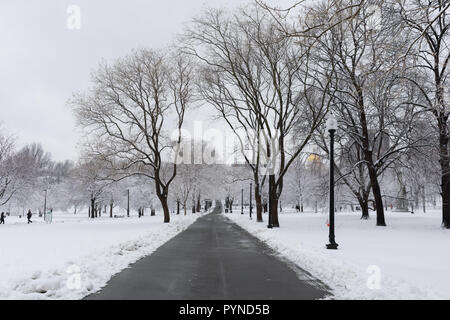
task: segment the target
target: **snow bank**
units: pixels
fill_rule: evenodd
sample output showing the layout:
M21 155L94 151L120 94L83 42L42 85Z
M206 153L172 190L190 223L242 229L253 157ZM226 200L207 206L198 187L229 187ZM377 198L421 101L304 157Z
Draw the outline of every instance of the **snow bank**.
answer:
M140 219L135 217L119 219L100 218L93 221L72 215L61 216L55 215L53 224L47 225L37 218L35 223L29 225L19 219L11 218L8 224L0 226L0 299L79 299L102 288L113 275L128 267L132 263L150 254L167 241L185 229L201 215L173 216L170 224L163 224L161 216L151 217L147 216Z
M447 276L450 264L450 257L447 253L450 242L450 231L439 228L441 219L439 212L423 214L397 213L387 212L388 227L375 227L375 219L367 221L360 220L358 214L347 213L337 214L336 221L336 239L340 249L335 251L325 249L328 238L327 214L291 213L280 214L281 229L267 229L267 223L257 223L249 220L248 215L232 214L226 215L231 219L266 243L282 256L306 270L332 288L335 299L450 299L450 280Z

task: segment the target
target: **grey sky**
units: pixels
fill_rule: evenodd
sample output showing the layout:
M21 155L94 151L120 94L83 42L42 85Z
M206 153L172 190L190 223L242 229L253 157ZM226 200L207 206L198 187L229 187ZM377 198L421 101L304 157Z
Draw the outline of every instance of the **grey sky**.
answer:
M90 72L96 67L102 58L110 60L128 53L132 48L145 47L164 47L172 41L175 34L182 30L183 23L200 12L205 5L216 7L235 6L249 2L244 0L167 0L163 1L145 0L68 0L1 0L0 5L0 37L1 41L0 60L0 121L9 132L17 136L19 143L41 142L46 150L51 152L56 160L76 159L77 155L76 145L79 138L71 111L66 104L73 92L86 89L89 85ZM81 30L71 30L67 29L67 8L71 5L77 5L81 10ZM280 3L290 4L290 0L284 0Z

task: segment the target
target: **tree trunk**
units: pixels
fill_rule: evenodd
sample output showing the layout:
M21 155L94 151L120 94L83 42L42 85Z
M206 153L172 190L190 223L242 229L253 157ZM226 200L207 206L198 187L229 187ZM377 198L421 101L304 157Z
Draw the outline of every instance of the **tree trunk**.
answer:
M196 212L199 213L201 212L201 201L200 196L198 196L197 201L197 203Z
M441 120L440 123L441 132L440 137L440 157L441 171L442 209L442 226L445 228L450 229L450 184L449 165L450 161L448 149L448 145L449 139L447 134L446 125L446 121L444 125L444 120Z
M113 218L113 203L110 203L110 218Z
M275 181L275 176L270 174L269 179L269 183L271 187L270 189L271 191L269 194L270 199L269 203L270 207L269 209L269 213L271 216L271 222L273 227L280 227L279 223L278 214L278 200L279 200L277 195Z
M181 201L177 200L177 213L175 214L179 215L180 213L180 202Z
M361 219L363 220L367 220L370 218L369 211L368 200L367 198L365 199L361 197L358 197L358 201L360 205L362 213Z
M169 223L170 221L170 213L167 198L167 196L163 194L163 195L158 196L163 210L164 218L164 223Z
M95 217L95 199L93 198L91 198L91 203L90 214L92 219L96 218Z
M274 194L271 198L270 204L269 213L271 216L272 222L272 226L275 227L280 227L279 223L278 214L278 198Z
M263 222L263 215L262 211L263 211L262 199L261 195L259 191L259 187L255 186L255 198L256 208L257 222Z
M383 202L380 188L377 175L375 170L371 161L371 155L369 159L366 158L366 161L368 161L368 167L369 175L371 183L372 191L374 197L377 216L377 226L386 226L384 211Z
M415 208L419 209L419 194L421 190L421 186L417 186L419 187L415 188L414 195Z
M422 188L422 201L423 209L423 213L426 213L426 200L425 185L423 185Z
M449 229L450 227L450 204L449 206L450 200L450 180L448 175L447 174L442 176L442 207L442 226L445 228Z
M369 139L369 132L367 122L364 99L363 90L362 88L356 79L356 75L352 73L352 80L358 95L358 104L360 115L360 123L362 131L363 139L362 139L364 159L366 162L370 180L372 191L374 197L376 210L377 214L377 226L386 226L384 212L382 197L377 175L374 165L373 160L373 151L370 146Z
M164 197L162 201L161 202L164 215L164 223L169 223L170 221L170 214L168 205L167 200L168 199Z
M164 218L164 223L170 223L170 212L168 204L168 186L163 186L160 179L158 174L155 171L155 184L156 194L157 196L160 201L163 212ZM152 204L152 211L151 216L154 216L154 209Z

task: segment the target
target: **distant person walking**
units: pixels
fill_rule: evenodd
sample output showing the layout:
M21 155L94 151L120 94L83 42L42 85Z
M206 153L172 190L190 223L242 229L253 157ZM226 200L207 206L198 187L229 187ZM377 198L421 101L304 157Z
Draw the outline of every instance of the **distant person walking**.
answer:
M3 212L1 212L0 219L0 224L5 224L5 213Z
M32 215L32 213L30 209L27 214L28 224L32 223L31 219Z

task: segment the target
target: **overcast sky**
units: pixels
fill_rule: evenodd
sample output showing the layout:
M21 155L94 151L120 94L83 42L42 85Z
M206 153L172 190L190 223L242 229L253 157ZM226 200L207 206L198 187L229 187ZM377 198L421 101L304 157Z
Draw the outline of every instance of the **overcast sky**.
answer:
M71 110L66 104L74 91L85 90L89 85L90 73L103 57L109 61L126 54L133 48L148 47L157 48L167 46L182 29L183 25L200 12L206 5L214 7L235 6L247 3L245 0L133 0L38 0L1 0L0 5L0 37L1 41L0 60L0 121L6 129L17 137L20 145L33 142L40 142L46 150L51 152L56 160L76 159L78 153L76 148L79 137ZM67 10L72 4L80 7L81 25L80 30L70 30L67 26L68 15ZM281 3L290 4L290 0L282 0ZM268 1L275 4L281 1Z

